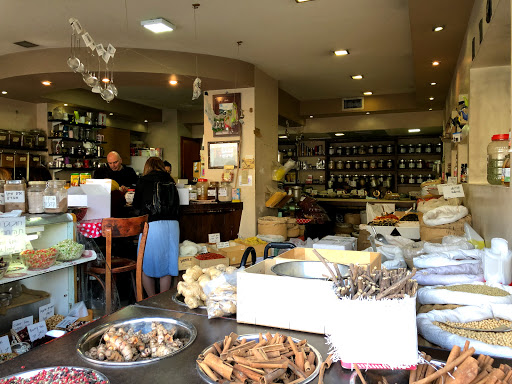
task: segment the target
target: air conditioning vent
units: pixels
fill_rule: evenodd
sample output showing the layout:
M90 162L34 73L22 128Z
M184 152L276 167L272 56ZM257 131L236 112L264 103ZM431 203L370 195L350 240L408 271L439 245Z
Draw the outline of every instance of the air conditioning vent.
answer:
M343 98L342 101L342 110L345 111L359 111L364 109L364 99L363 97L359 97L357 98Z
M19 42L12 43L14 44L25 48L30 48L37 47L40 45L36 44L26 41L21 41Z

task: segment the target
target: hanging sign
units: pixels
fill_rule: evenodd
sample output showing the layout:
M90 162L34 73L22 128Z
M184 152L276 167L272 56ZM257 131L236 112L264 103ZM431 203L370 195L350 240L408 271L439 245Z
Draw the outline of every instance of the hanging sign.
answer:
M0 218L0 255L10 254L22 252L26 249L25 217L10 217L8 218Z

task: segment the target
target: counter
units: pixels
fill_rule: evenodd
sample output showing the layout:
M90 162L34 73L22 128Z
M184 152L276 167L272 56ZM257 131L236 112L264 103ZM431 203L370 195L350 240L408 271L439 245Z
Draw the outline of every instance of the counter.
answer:
M180 242L187 240L197 243L208 243L208 234L213 233L220 233L221 241L225 241L232 240L238 237L239 230L243 207L243 203L224 203L220 202L204 203L190 203L192 204L180 206L180 217L179 221L180 227Z

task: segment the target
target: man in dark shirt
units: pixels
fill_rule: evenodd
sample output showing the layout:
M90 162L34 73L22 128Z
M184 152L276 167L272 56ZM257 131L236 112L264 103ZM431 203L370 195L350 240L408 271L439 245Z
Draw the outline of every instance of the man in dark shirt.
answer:
M121 156L117 152L113 151L107 155L107 160L109 167L107 168L101 178L109 178L116 181L119 185L121 192L125 193L129 189L134 188L137 182L138 178L133 168L129 167L123 165Z

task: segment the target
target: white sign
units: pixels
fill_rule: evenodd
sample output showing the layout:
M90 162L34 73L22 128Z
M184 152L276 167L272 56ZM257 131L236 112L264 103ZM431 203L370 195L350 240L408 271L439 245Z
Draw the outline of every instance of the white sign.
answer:
M8 203L24 203L25 201L25 192L23 191L5 191L4 195L5 197L5 202Z
M56 209L57 207L57 200L56 196L44 196L43 199L43 204L44 208Z
M465 197L463 187L461 184L451 185L453 184L448 184L443 187L443 195L445 199L461 197Z
M249 175L248 174L246 183L243 182L242 176L239 176L239 186L241 187L248 186L252 186L252 175Z
M0 337L0 354L7 353L11 353L12 351L10 345L8 336L6 335L7 336Z
M46 320L51 317L54 316L54 304L50 304L52 303L39 307L39 320L42 321Z
M26 247L25 217L13 217L9 218L0 218L0 255L7 254L18 253L24 251Z
M61 328L64 329L69 325L74 323L78 318L79 317L70 316L66 316L61 322L56 325L57 328Z
M219 249L226 248L230 246L230 242L228 241L226 242L221 242L217 243L217 248Z
M221 242L220 233L211 233L213 234L208 234L208 242L211 243L216 243L214 244Z
M12 322L12 328L15 332L19 332L20 331L26 327L33 324L33 316L30 316L16 320Z
M447 184L457 184L457 178L456 176L454 177L448 177L447 182Z
M27 327L29 335L30 341L33 342L44 337L48 331L46 325L45 321L40 321L40 322L30 325Z

